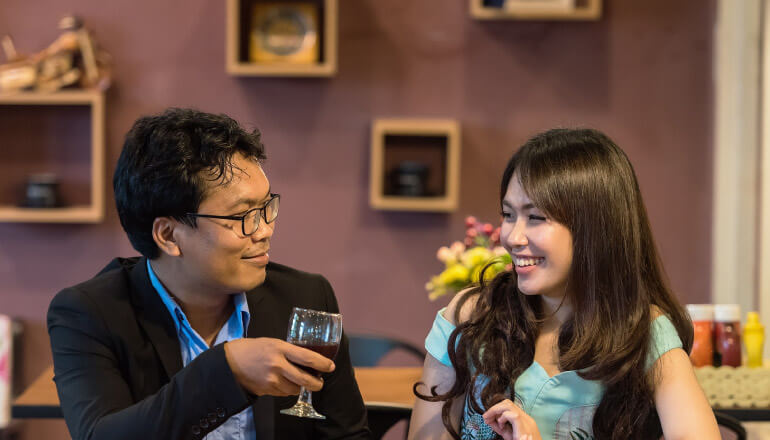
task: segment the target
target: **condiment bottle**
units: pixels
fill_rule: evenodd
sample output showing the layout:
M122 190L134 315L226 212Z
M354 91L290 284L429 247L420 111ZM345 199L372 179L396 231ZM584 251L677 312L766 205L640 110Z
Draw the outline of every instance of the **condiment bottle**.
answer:
M747 359L748 367L761 367L763 362L764 328L764 327L759 320L759 314L756 312L749 312L747 316L747 321L743 331L743 336L747 354Z
M693 345L690 355L692 363L695 367L712 366L713 358L713 350L712 331L714 316L714 307L710 304L687 304L686 307L693 323L694 333Z
M721 365L725 366L740 367L742 362L741 356L740 321L740 306L736 304L717 304L714 309L715 321L715 351L719 354L718 358L721 358Z

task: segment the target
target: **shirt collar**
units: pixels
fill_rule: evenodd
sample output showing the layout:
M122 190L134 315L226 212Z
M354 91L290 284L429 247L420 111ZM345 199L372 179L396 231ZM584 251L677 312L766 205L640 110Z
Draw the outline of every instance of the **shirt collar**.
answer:
M151 265L149 259L147 259L147 265L149 277L152 285L155 289L172 317L174 321L177 332L179 332L182 326L189 327L189 323L183 311L177 302L171 296L158 278ZM231 334L240 334L240 337L246 337L250 319L250 312L246 298L245 291L232 295L234 310L233 314L228 320L225 325L229 327Z

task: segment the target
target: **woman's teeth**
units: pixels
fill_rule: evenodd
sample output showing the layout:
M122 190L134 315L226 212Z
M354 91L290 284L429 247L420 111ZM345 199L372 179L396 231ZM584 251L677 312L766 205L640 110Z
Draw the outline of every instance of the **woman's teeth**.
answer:
M527 258L517 258L519 257L515 258L515 265L519 267L524 267L536 265L542 263L545 259L541 257Z

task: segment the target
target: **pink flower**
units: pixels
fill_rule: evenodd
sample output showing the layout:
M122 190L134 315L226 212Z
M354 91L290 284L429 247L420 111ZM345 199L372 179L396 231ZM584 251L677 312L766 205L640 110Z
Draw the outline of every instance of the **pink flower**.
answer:
M438 249L437 254L437 259L442 262L446 262L449 260L454 258L454 254L450 248L446 246L443 246Z
M455 241L450 247L450 249L455 255L459 257L465 250L466 249L466 245L458 241Z

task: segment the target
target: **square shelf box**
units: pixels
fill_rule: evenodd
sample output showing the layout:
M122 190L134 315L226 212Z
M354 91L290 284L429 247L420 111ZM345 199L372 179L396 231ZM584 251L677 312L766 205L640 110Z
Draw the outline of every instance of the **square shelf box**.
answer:
M482 20L522 20L545 21L584 21L599 20L602 15L602 0L574 0L574 7L562 10L558 0L543 0L539 8L536 1L528 1L527 6L516 9L509 8L504 4L500 7L492 6L490 0L469 0L470 15L475 19Z
M296 77L331 77L337 72L337 40L338 0L226 0L226 69L229 74L239 76ZM266 30L279 30L289 33L286 35L274 34L275 50L267 51L262 49L262 34L255 34L254 28L256 19L269 24L271 19L275 23L274 27ZM315 43L310 45L311 37L304 40L289 32L304 27L308 29L313 28L315 33ZM296 11L294 15L286 14L287 10ZM263 58L263 62L253 58ZM284 54L281 49L286 49ZM305 25L312 23L310 27Z
M370 206L375 209L386 210L440 212L451 212L457 210L459 194L460 128L457 121L445 119L378 119L373 122L371 137L370 176Z
M28 139L21 131L30 129L23 127L17 132L14 126L11 133L0 132L1 145L0 158L11 156L22 163L21 169L37 161L47 163L46 167L59 166L65 167L70 175L86 176L88 181L83 188L76 187L72 193L77 200L71 205L58 208L27 208L16 206L17 201L10 194L21 194L22 190L14 191L24 183L19 180L27 170L8 168L4 174L6 189L12 189L4 193L0 202L0 222L37 223L98 223L104 218L104 192L105 178L104 173L105 137L104 95L102 91L84 90L65 90L51 93L21 92L10 94L0 94L0 111L19 114L14 108L26 107L22 110L32 115L44 109L49 122L58 118L47 110L82 111L81 107L85 107L91 113L87 119L91 127L83 127L90 132L90 145L87 151L89 158L87 165L56 162L63 160L68 163L73 159L70 145L66 154L51 146L59 143L61 138L80 129L80 125L70 126L66 118L54 128L42 129L42 133L29 133L29 139L35 143L22 151L11 139ZM54 152L48 157L37 157L42 151ZM0 125L1 130L8 130L10 123ZM63 187L69 186L66 179L61 181ZM8 174L13 176L9 183ZM36 144L42 141L47 145Z

